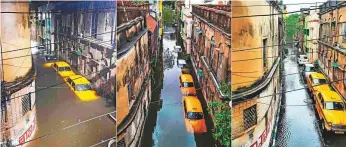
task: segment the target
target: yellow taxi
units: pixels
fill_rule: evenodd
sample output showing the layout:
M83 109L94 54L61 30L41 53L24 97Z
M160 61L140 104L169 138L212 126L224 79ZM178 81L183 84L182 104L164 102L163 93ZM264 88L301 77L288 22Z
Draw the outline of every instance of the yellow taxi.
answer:
M198 134L207 132L207 129L203 112L202 106L199 100L196 96L187 96L183 97L183 104L185 120L186 127L187 131L193 133Z
M53 68L57 71L59 75L63 77L67 77L71 76L76 75L72 70L69 64L65 62L56 62L53 64Z
M334 91L320 91L322 92L318 92L317 97L314 98L316 102L315 106L317 110L318 116L321 121L321 127L324 133L325 132L333 132L337 134L344 134L346 131L346 117L345 104L342 99L341 96Z
M316 92L319 91L330 91L331 89L327 82L326 78L323 74L315 72L312 72L307 78L307 84L309 92L310 95L312 96L316 96Z
M96 92L96 91L92 89L91 83L84 77L80 75L74 75L65 79L67 84L68 84L71 90L75 92L75 93L81 100L86 101L98 99L99 97Z
M45 55L44 60L45 58L45 64L44 62L43 67L47 68L51 67L54 63L55 62L57 62L57 57L53 55Z
M185 96L191 96L196 95L196 90L195 88L193 79L191 75L189 74L181 74L179 78L180 82L180 85L181 91L184 97Z

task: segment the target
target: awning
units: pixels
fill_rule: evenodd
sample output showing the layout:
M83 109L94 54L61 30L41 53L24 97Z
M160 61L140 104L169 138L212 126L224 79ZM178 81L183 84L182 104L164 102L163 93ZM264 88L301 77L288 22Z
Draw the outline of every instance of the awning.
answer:
M339 67L338 63L334 61L333 60L332 66L336 68Z
M215 44L214 40L210 40L210 44L215 45Z
M157 22L151 15L147 14L146 17L147 23L147 27L149 31L153 33L155 30L157 26Z
M81 54L83 53L79 50L76 50L75 53L79 56L83 55Z

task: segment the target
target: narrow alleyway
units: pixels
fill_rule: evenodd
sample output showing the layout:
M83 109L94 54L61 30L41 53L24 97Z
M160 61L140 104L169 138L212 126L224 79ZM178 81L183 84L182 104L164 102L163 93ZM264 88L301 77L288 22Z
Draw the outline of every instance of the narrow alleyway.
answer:
M309 96L306 90L299 90L295 91L286 93L286 98L282 100L281 116L278 129L277 142L277 146L284 147L293 147L297 146L312 147L322 146L322 142L320 138L320 131L318 127L318 122L317 122L314 108L311 106L305 106L313 101ZM299 89L305 87L301 80L300 74L293 74L298 72L299 68L297 62L297 56L291 55L284 60L285 68L286 81L285 85L286 87L286 91L290 91L295 89ZM294 50L290 49L288 54L294 54ZM302 105L300 106L289 106L291 105ZM287 75L291 73L293 75Z
M35 138L58 131L58 132L31 142L27 145L34 147L45 147L49 146L70 147L84 147L93 145L97 143L115 136L116 132L116 126L112 120L107 116L103 116L61 131L62 128L73 125L80 122L111 112L116 109L113 107L106 107L105 103L102 98L94 101L85 102L81 100L69 89L67 84L61 84L58 86L54 87L37 92L36 93L37 119L37 130L34 137ZM36 90L63 82L62 78L60 78L52 68L43 68L43 64L44 60L42 56L36 56L35 58L37 69ZM106 146L108 142L106 142L101 144L101 146Z
M144 147L149 147L153 146L158 147L211 147L210 138L208 139L206 134L200 135L195 135L191 133L187 132L185 125L182 103L182 95L180 91L179 82L179 76L181 73L181 69L177 67L176 63L177 61L177 53L173 52L176 41L172 40L164 39L163 42L163 67L164 75L162 86L157 87L163 89L157 89L153 92L154 94L156 90L161 93L157 97L153 96L152 99L157 101L161 98L163 101L161 110L155 103L150 107L155 107L155 110L150 111L147 119L146 126L143 136L144 141L142 145Z

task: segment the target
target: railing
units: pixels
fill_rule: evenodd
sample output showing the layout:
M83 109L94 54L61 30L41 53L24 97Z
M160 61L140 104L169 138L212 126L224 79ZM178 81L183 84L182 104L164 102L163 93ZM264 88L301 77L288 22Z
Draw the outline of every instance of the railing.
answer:
M192 13L198 16L203 19L209 23L209 22L214 25L218 27L220 30L230 34L231 32L231 7L227 5L223 6L198 6L194 5L193 7L192 5Z

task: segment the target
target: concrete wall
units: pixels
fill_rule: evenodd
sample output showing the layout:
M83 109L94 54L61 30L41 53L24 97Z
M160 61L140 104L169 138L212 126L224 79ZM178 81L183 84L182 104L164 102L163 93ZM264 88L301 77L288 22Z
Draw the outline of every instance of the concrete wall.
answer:
M132 147L136 146L139 141L144 124L145 118L149 108L149 103L151 99L151 90L149 73L150 71L150 64L148 42L148 31L144 20L131 20L134 24L129 23L123 25L131 25L128 29L118 30L117 35L118 46L119 45L118 51L124 51L121 55L119 54L116 62L117 70L116 78L117 88L117 126L119 131L119 125L121 129L125 129L123 132L118 132L117 138L118 142L122 142L128 146ZM128 38L133 42L126 42L120 43L120 36L124 36Z
M346 99L346 80L344 80L346 77L346 54L345 50L346 46L345 31L346 11L346 7L341 7L338 9L333 9L327 12L322 12L320 15L321 28L320 29L320 38L324 38L319 43L318 58L320 62L320 65L323 71L328 77L330 81L333 81L332 84L341 95ZM339 65L338 67L333 67L333 61Z
M271 67L279 52L278 46L272 46L279 44L278 15L274 15L271 19L270 16L237 18L232 19L232 70L233 74L232 83L234 85L231 90L235 90L241 87L245 87L249 86L254 83L257 79L261 78ZM271 13L271 9L268 2L264 1L232 1L232 6L262 5L269 5L266 7L262 6L255 9L251 7L232 7L232 16L234 17L238 16L257 15L274 13L278 13L275 9ZM264 39L268 40L266 41L266 46L271 46L265 48L267 66L265 68L264 66L263 53L264 49L262 48ZM236 51L249 48L258 48L246 51ZM247 61L236 61L238 60L245 60ZM248 59L254 59L252 60L247 60Z
M310 64L311 63L313 63L317 58L318 60L318 47L319 29L320 26L319 21L318 10L312 10L311 9L310 14L306 19L307 23L307 27L309 30L309 36L307 42L308 46L310 50L307 52L309 52L308 56ZM310 40L312 41L309 41Z
M2 98L12 99L2 102L1 109L1 144L7 141L8 145L17 145L31 139L34 135L36 128L36 118L35 95L35 85L34 74L28 74L35 72L32 68L31 45L30 34L29 17L28 13L24 14L14 13L1 13L1 23L0 27L1 33L1 38L2 52L10 51L23 48L28 48L21 50L6 53L2 53L2 57L4 61L3 65L4 69L2 69L5 74L0 76L4 76L4 82L6 82L6 86L2 87L2 94L9 94L6 96L2 95ZM1 3L0 6L2 12L29 12L29 3L14 3ZM18 82L28 83L24 86L23 84L15 86ZM26 105L29 110L24 112L23 105ZM6 58L14 58L12 59L6 60ZM31 103L27 102L30 98Z
M1 13L1 38L2 52L4 52L22 48L29 48L18 51L12 52L2 53L4 73L4 80L7 82L13 82L17 77L25 76L30 69L32 64L31 52L30 45L30 35L29 18L29 14L9 13ZM1 3L1 12L13 12L17 11L22 12L29 12L29 7L28 3ZM10 59L6 60L6 58L14 58Z

